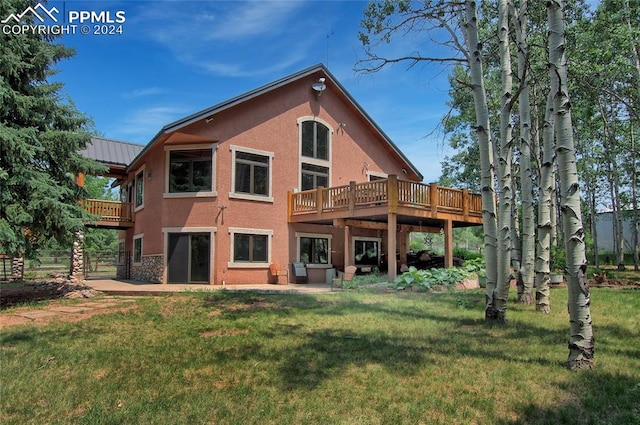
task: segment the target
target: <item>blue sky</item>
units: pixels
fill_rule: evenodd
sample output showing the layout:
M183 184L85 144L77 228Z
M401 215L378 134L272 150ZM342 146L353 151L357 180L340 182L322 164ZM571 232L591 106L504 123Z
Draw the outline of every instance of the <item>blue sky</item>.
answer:
M96 129L105 137L144 144L165 124L315 64L323 62L361 105L421 171L426 182L435 181L440 175L440 163L450 151L437 127L443 115L447 112L448 68L436 65L417 67L410 70L403 63L371 75L354 73L353 69L358 59L364 56L358 33L366 1L159 1L50 1L47 6L67 10L125 12L127 21L122 24L123 34L105 35L68 34L62 37L63 44L76 49L76 56L59 63L57 79L65 84L64 93L69 95L79 109L94 120ZM409 38L402 38L386 49L391 53L419 48L424 53L434 48Z

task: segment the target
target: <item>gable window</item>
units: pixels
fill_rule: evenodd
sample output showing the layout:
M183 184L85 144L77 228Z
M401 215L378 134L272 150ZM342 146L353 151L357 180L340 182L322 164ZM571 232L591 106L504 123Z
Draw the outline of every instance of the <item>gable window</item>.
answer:
M252 229L229 228L231 239L231 255L232 261L227 265L230 267L266 267L270 263L271 255L271 238L273 234L272 230Z
M329 179L329 168L310 164L302 163L301 190L309 190L314 189L320 186L327 187Z
M389 177L386 174L374 172L367 172L368 177L368 181L374 181L386 179Z
M144 207L144 168L136 174L135 179L135 208L138 209Z
M214 185L214 155L215 151L213 143L204 145L191 145L169 146L165 147L167 154L166 184L165 189L165 197L204 196L216 196Z
M302 151L302 156L324 160L329 160L329 129L324 125L316 121L304 121L302 124Z
M332 264L331 263L331 242L332 236L327 234L300 233L296 233L298 252L298 261L311 266L315 265L320 267Z
M265 201L272 201L272 165L273 153L235 146L231 146L233 164L232 179L232 186L233 190L228 196L235 198L249 199Z
M143 234L135 236L134 235L133 242L133 263L139 264L142 260L143 242Z
M315 189L320 186L327 187L330 185L330 178L331 164L330 159L332 130L321 120L315 117L305 117L298 119L300 143L300 175L299 186L302 191Z

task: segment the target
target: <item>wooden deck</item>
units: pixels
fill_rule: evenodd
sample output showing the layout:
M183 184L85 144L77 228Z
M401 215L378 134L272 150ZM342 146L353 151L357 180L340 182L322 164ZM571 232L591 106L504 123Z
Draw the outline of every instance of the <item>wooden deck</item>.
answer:
M91 227L120 229L124 229L133 227L134 221L134 216L133 207L131 203L116 201L92 199L86 199L83 203L88 213L99 217L94 221L89 221L86 225Z
M327 223L334 220L349 218L369 219L373 221L386 221L387 214L397 214L399 222L414 223L418 222L432 223L449 220L455 226L482 225L482 195L469 193L467 189L457 189L439 186L435 183L429 184L402 180L390 175L388 179L359 183L352 182L348 185L311 190L289 194L289 223L306 222Z

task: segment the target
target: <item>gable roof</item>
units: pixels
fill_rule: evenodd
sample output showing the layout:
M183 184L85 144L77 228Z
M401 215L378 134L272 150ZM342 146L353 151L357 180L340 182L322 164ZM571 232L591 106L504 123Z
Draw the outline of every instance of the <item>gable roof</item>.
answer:
M93 159L101 163L111 167L125 169L144 149L143 145L136 144L98 137L92 137L90 143L88 143L85 149L79 152L82 156Z
M222 102L180 119L166 125L160 130L144 148L129 164L128 172L144 154L148 150L156 144L162 136L178 130L191 124L242 103L272 91L293 82L318 72L324 73L325 75L344 97L379 135L390 148L411 170L421 181L424 177L397 146L366 112L348 92L344 86L337 80L323 64L318 64L292 74L230 99Z

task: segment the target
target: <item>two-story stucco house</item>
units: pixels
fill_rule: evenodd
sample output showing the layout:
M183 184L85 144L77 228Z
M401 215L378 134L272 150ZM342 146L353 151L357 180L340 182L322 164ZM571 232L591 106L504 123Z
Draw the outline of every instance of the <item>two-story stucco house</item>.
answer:
M274 263L288 269L293 262L306 263L310 282L326 281L326 269L343 269L346 263L380 266L386 253L407 252L402 236L397 243L397 233L415 231L415 227L450 232L451 226L481 223L473 207L459 210L459 218L449 215L445 219L419 206L438 203L436 187L418 183L422 178L420 173L323 65L316 65L167 125L117 174L123 201L131 203L133 212L127 224L120 227L121 251L127 253L131 263L126 272L132 279L163 283L199 283L222 284L265 283L273 279L268 268ZM470 194L460 190L460 200L469 205Z

